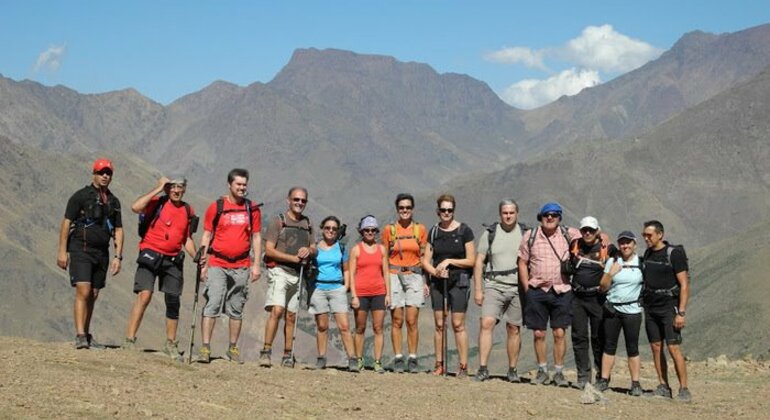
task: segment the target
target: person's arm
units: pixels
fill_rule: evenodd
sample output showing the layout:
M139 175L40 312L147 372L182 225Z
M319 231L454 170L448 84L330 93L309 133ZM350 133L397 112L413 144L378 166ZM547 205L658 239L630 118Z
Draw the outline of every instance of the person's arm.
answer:
M261 252L261 233L259 230L255 230L252 235L252 246L253 258L251 262L250 274L250 278L251 282L255 282L260 278L261 274L261 264L260 260Z
M354 246L350 251L348 264L349 268L350 291L351 293L351 306L356 310L359 306L359 302L356 290L355 276L357 268L356 267L358 255L358 246Z
M57 265L61 268L66 270L68 266L69 260L69 256L67 250L67 243L70 229L72 221L66 217L62 219L60 227L58 247L57 260Z
M164 176L159 179L157 184L152 190L145 194L137 198L131 207L133 213L140 214L146 209L147 205L151 202L152 198L159 194L163 191L166 184L171 181L166 177Z
M433 251L432 245L429 242L426 246L421 262L423 270L430 276L437 277L437 272L436 268L432 265Z
M685 314L689 296L689 278L688 271L682 271L676 274L676 278L679 284L680 291L679 292L679 300L677 309L677 313L674 319L674 327L677 329L681 329L685 327Z
M197 254L197 249L193 238L192 237L188 237L185 242L184 247L185 250L190 257L195 257L196 252Z
M383 277L386 289L385 302L386 307L390 307L391 297L390 277L389 268L388 255L386 246L379 244L378 245L380 248L382 256L382 264L381 262Z
M204 248L202 254L204 255L208 255L208 249L210 244L211 238L211 234L212 232L208 230L204 230L201 239L201 247ZM207 277L207 273L209 260L207 257L205 261L201 261L202 266L201 267L201 281L206 281Z
M343 278L344 286L346 290L347 291L351 290L351 286L350 265L350 257L348 254L348 259L343 262L342 264Z
M612 279L617 273L621 271L622 267L616 259L611 265L604 273L600 282L600 288L601 292L605 292L606 293L609 289L612 283Z
M517 260L519 280L519 284L525 294L528 290L529 286L528 282L529 282L528 260L523 259L520 255Z
M123 255L124 231L122 227L116 227L114 234L115 255L113 259L111 264L110 271L113 276L117 275L120 272Z
M483 305L483 270L486 260L486 253L479 253L476 255L476 259L473 272L474 286L474 297L475 303L479 306Z

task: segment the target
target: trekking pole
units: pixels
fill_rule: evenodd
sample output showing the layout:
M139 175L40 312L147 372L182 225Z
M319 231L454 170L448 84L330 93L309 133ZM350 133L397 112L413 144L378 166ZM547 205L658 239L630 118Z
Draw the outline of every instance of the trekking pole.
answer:
M443 317L442 340L442 365L443 376L446 377L448 373L447 370L448 344L448 327L447 323L448 315L448 278L443 279Z
M199 291L202 267L200 261L202 257L205 247L201 246L194 257L193 262L196 263L196 276L194 296L191 327L189 345L187 356L188 365L192 363L192 355L194 340L194 336L197 317L197 306L199 298Z
M300 266L298 288L299 286L297 300L298 298L298 306L296 314L295 313L294 328L292 334L292 339L291 354L292 362L296 361L295 355L295 351L296 335L301 306L302 298L303 280L305 263L303 261Z

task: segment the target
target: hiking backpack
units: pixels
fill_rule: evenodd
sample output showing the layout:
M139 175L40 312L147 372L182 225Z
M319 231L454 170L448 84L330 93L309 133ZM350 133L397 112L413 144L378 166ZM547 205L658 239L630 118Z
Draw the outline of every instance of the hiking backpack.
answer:
M212 228L211 235L208 247L208 253L212 254L229 262L235 262L250 256L253 232L253 223L252 212L264 204L262 203L255 205L252 204L251 200L244 198L244 209L237 208L224 210L224 197L220 197L216 202L216 213L212 221ZM228 257L220 253L213 248L213 244L215 239L215 235L221 215L224 213L240 212L241 211L245 211L249 222L249 226L248 230L249 234L249 249L245 253L233 258Z
M484 224L483 226L486 230L488 234L488 248L487 248L485 264L483 270L484 274L499 275L506 275L518 272L517 268L514 269L495 273L491 258L492 250L492 245L494 241L496 233L496 229L500 222L495 222L489 225ZM517 223L523 236L524 232L531 229L528 226L522 223ZM487 271L487 264L489 268Z
M656 264L662 264L668 267L673 271L673 266L671 262L671 257L674 249L680 249L685 258L686 263L688 258L683 245L675 245L668 242L664 241L667 247L666 252L666 260L663 262L649 262L649 257L653 251L649 248L646 249L642 258L645 265L649 263ZM648 289L645 287L646 291L652 294L665 295L675 297L679 295L680 288L678 280L675 285L670 288L664 289ZM642 269L644 275L644 266L643 264Z
M147 217L144 211L138 215L138 233L140 240L144 238L150 228L154 226L164 205L169 201L169 195L162 195L157 202L157 203L151 217ZM192 228L194 224L193 221L194 217L188 203L182 201L186 211L188 223L188 236L195 233Z
M395 247L396 242L403 240L414 239L420 248L419 238L420 228L421 224L415 221L412 222L413 228L412 235L401 236L397 236L397 228L395 223L389 224L388 226L390 235L389 236L388 251L389 255ZM401 255L401 248L399 245L399 255Z

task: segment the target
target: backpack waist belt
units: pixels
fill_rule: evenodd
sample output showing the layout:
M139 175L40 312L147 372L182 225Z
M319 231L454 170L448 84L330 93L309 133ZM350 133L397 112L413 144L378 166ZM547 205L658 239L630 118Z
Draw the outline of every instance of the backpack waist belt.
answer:
M407 272L411 272L415 274L422 274L423 270L420 266L413 266L409 267L394 265L389 265L389 269L391 270L395 270L402 273Z
M316 279L315 281L316 283L329 284L344 284L344 280L343 279L331 280L326 280Z
M484 277L491 280L494 280L494 277L499 276L504 276L518 273L518 268L513 268L513 269L498 271L488 271L484 273Z
M578 294L590 294L595 293L600 291L600 286L586 287L581 285L577 283L576 283L572 285L573 291Z
M644 289L646 290L650 293L657 295L661 295L665 296L674 297L678 296L679 294L680 287L677 285L673 287L665 289Z
M223 254L213 249L214 248L209 248L208 253L213 255L219 258L227 261L231 263L235 263L240 261L250 256L250 250L246 252L235 257L230 257Z

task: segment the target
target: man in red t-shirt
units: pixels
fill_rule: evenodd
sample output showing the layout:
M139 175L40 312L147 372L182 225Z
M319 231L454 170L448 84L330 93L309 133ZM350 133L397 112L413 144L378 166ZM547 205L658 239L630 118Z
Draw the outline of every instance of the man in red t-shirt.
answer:
M203 310L202 335L202 345L199 351L199 361L207 364L210 360L210 342L216 319L224 313L229 319L229 347L225 355L226 360L241 362L240 353L237 344L241 329L243 309L247 299L249 282L256 282L262 276L259 259L261 252L261 214L259 207L246 198L249 174L247 170L237 168L230 171L227 178L229 189L228 194L211 204L206 211L204 219L204 232L200 244L205 247L208 256L201 272L201 279L207 282L204 294L207 300Z
M182 200L188 182L182 175L173 178L161 177L155 187L146 194L139 197L132 205L132 211L144 217L146 229L139 243L139 254L134 284L134 291L136 298L131 310L125 339L123 345L123 349L135 349L136 335L146 309L152 298L156 277L159 290L164 293L166 309L166 342L162 351L177 362L182 360L176 338L183 281L184 249L192 257L195 253L195 245L190 227L190 221L194 215L192 208ZM158 195L163 192L163 196Z

